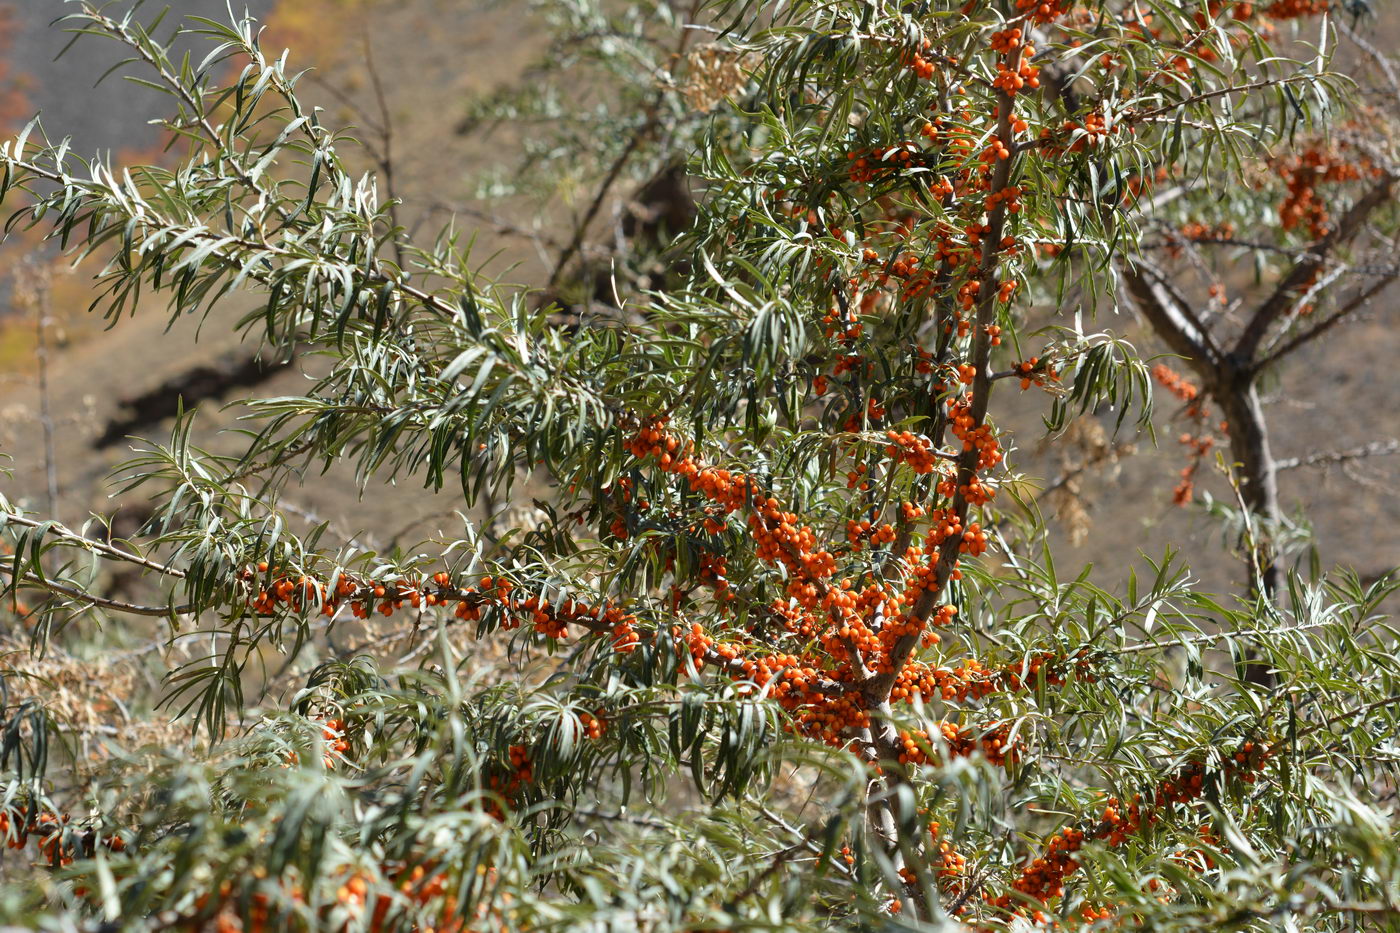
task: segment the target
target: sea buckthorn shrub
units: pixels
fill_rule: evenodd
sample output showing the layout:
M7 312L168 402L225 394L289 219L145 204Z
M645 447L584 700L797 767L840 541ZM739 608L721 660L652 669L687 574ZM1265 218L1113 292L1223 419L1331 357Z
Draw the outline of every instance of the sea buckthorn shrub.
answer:
M186 161L119 172L80 160L33 128L0 149L8 220L103 261L98 306L118 324L144 293L167 296L174 326L190 315L331 360L302 396L249 399L244 450L212 454L190 443L194 412L122 467L119 488L151 497L154 517L126 542L0 501L5 605L22 604L35 652L56 651L96 625L158 626L170 643L201 645L162 685L189 741L111 746L98 763L63 759L64 720L37 692L7 706L0 755L0 828L28 880L0 897L7 920L62 929L307 930L1396 929L1400 910L1394 778L1400 673L1383 607L1400 582L1292 576L1277 600L1199 593L1180 555L1149 539L1153 573L1110 592L1056 566L997 413L1035 399L1051 432L1109 405L1121 431L1147 419L1154 379L1186 403L1198 392L1168 365L1157 370L1112 328L1112 268L1134 249L1166 161L1216 183L1334 116L1347 98L1321 57L1300 71L1266 43L1280 22L1328 29L1326 4L1079 5L1066 0L899 5L837 0L692 8L748 80L688 154L706 192L696 222L677 242L683 281L639 299L625 314L562 325L527 294L484 279L451 229L431 246L416 246L342 154L353 144L302 97L290 57L264 54L251 21L189 25L213 50L190 68L122 7L79 2L68 25L121 42L170 95ZM365 496L390 480L506 497L523 477L551 486L526 525L496 538L466 526L448 540L379 551L288 523L282 492L334 464L352 465ZM306 651L322 660L285 690L273 667ZM114 570L141 575L144 592L111 589ZM1049 329L1029 326L1029 311L1063 305ZM418 647L386 657L375 643L403 636ZM225 307L247 291L262 303L243 317ZM8 655L6 679L26 676L26 658ZM1300 223L1328 222L1300 199Z

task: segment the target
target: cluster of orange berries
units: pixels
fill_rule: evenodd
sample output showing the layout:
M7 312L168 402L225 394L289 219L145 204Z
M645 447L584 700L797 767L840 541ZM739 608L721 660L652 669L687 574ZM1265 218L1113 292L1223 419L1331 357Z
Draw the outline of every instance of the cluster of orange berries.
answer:
M533 771L530 757L524 745L514 744L508 747L508 757L513 773L510 786L511 790L533 783Z
M1194 482L1201 465L1217 441L1214 436L1207 434L1194 435L1186 431L1178 437L1178 442L1187 449L1188 462L1179 470L1179 479L1173 490L1173 504L1185 507L1194 497Z
M350 743L347 738L345 721L338 719L329 719L322 723L322 739L325 745L325 749L322 761L325 768L329 770L334 768L338 756L342 756L351 749ZM287 754L287 765L295 764L298 759L297 753L290 750Z
M1092 667L1089 648L1083 648L1072 658L1067 658L1048 651L1033 654L1024 660L1007 665L1002 672L1007 685L1012 690L1020 690L1024 685L1035 682L1043 676L1045 683L1050 686L1063 686L1068 682L1067 673L1072 666L1078 680L1089 683L1094 682L1096 678L1089 672Z
M487 775L486 786L508 802L515 801L524 790L535 782L532 760L526 747L521 744L513 744L508 747L508 762L495 767L494 772ZM498 820L505 820L505 811L502 803L492 801L485 804L485 811Z
M57 867L68 866L79 856L90 856L99 845L111 851L123 851L126 842L118 835L100 837L93 831L75 832L69 829L70 815L47 812L23 812L6 808L0 810L0 839L6 847L16 850L24 849L31 840L35 843L45 863Z
M391 876L403 898L409 903L424 906L438 898L437 917L432 924L414 923L409 928L415 933L465 933L469 930L484 928L472 924L460 913L457 898L451 893L451 878L431 863L404 867L382 866L385 874ZM240 918L240 909L234 905L235 894L232 882L226 881L218 888L214 902L218 910L212 920L212 926L191 920L190 930L213 930L217 933L264 933L277 927L283 918L273 916L273 902L266 891L253 892ZM342 933L352 929L368 929L372 933L405 927L389 921L395 900L388 894L378 894L371 915L364 921L365 927L355 926L366 908L371 881L362 871L355 871L337 888L337 903L343 906L352 918L337 928L327 925L324 929L337 929ZM306 898L298 886L282 884L288 898L294 903L303 904ZM209 909L211 897L207 892L196 901L197 914L202 914ZM484 905L478 908L476 920L483 921L491 910ZM495 876L495 868L485 869L488 875ZM502 894L502 901L509 902L509 894ZM330 919L323 916L321 922L329 925Z
M938 133L944 126L944 118L936 115L934 119L925 121L923 126L918 127L918 133L931 143L938 139Z
M978 216L965 217L960 230L953 223L931 234L932 262L922 268L916 255L900 256L878 273L881 287L890 276L904 281L899 291L906 298L918 298L931 293L939 281L933 270L978 263L979 246L992 227L980 214L1002 210L1013 214L1020 211L1021 187L1014 185L991 191L990 170L995 163L1012 157L1012 142L995 134L978 146L976 133L961 124L945 129L942 116L925 122L918 132L930 144L942 144L950 156L977 157L979 164L966 169L957 180L944 177L926 186L933 197L949 198L959 189L986 193L966 206L978 208ZM989 49L999 55L995 85L1008 95L1039 86L1038 68L1031 63L1036 50L1026 42L1031 24L1045 24L1071 11L1071 0L1018 0L1019 16L989 36ZM849 178L864 183L918 161L919 150L914 142L902 141L894 144L847 152ZM1090 139L1107 132L1103 114L1091 114L1069 128ZM959 283L958 302L964 313L975 308L982 283L975 275L972 281ZM932 46L924 39L917 53L906 56L906 63L922 77L930 77L936 67L922 56ZM1006 113L1013 134L1028 131L1030 123L1012 113ZM999 285L998 300L1010 301L1018 285L1012 280ZM965 337L972 324L960 316L945 325ZM877 264L880 253L866 247L861 256L867 265ZM1004 250L1017 250L1017 239L1007 234L999 246ZM975 119L964 99L961 111L954 109L964 122ZM837 364L837 375L864 361L856 360ZM856 277L863 281L875 277L876 273L866 269ZM959 99L966 97L966 88L954 89ZM853 411L847 422L853 429L857 419ZM825 378L818 387L818 395L826 392ZM1004 99L998 108L1010 106ZM999 333L992 342L1000 343ZM959 376L967 379L966 369Z
M977 451L976 470L988 470L1001 462L1004 456L991 425L984 424L977 426L971 414L970 399L966 397L949 401L949 428L961 444L964 453ZM987 490L986 498L973 504L981 504L992 497L991 491ZM981 483L974 477L974 483Z
M1004 204L1010 213L1019 213L1022 205L1020 199L1025 190L1019 185L1010 185L1000 191L992 192L985 197L985 210L990 211L996 209L999 205Z
M615 500L612 510L614 517L609 526L609 534L620 540L627 540L630 535L626 514L626 506L635 500L631 479L627 477L620 477L601 489L602 494ZM650 503L645 500L635 501L635 510L639 513L645 513L650 507Z
M990 36L989 45L992 51L1009 55L1021 47L1021 40L1023 36L1023 32L1018 26L995 32Z
M1153 378L1171 393L1183 402L1192 403L1196 401L1199 395L1198 387L1183 376L1165 364L1157 364L1152 371Z
M926 349L916 344L912 349L913 354L915 371L921 374L931 374L934 370L933 354Z
M1209 28L1210 23L1220 16L1227 6L1225 0L1209 0L1205 12L1197 12L1194 17L1197 28L1204 30ZM1237 20L1243 20L1251 18L1255 11L1252 2L1237 2L1230 9L1230 17ZM1153 35L1158 38L1161 34L1161 30L1154 30ZM1143 18L1150 22L1150 13Z
M947 840L939 838L939 824L933 821L930 825L930 833L933 838L930 853L938 875L944 879L958 879L966 872L966 858L955 850ZM902 868L896 873L906 887L911 888L918 883L917 873L911 868ZM892 898L888 905L889 913L896 914L902 910L902 902L897 898ZM955 884L948 887L955 892L959 886Z
M727 577L727 561L725 557L707 550L700 552L697 576L701 583L710 588L721 605L734 600L737 596L731 591Z
M844 355L838 359L834 367L832 375L838 377L847 372L855 372L864 365L866 372L870 370L873 364L868 363L861 354L852 353Z
M415 926L415 933L464 933L473 927L459 914L457 900L450 892L450 879L447 874L436 870L436 866L419 864L405 871L398 884L399 890L407 899L422 905L441 897L440 920L434 927ZM375 909L368 928L372 931L388 929L386 922L391 904L389 896L381 895L376 899ZM363 903L367 886L362 876L356 876L347 881L343 902L348 904ZM478 920L484 919L485 907L478 909ZM509 895L503 895L502 900L508 900Z
M1028 44L1023 46L1019 56L1014 48L1005 52L1005 60L996 62L997 74L993 81L994 86L1009 95L1013 95L1024 89L1037 89L1040 85L1038 67L1030 64L1029 60L1035 53L1034 47ZM1020 32L1018 28L1009 32Z
M912 53L907 56L907 66L917 78L925 80L931 79L936 70L934 63L922 57L922 53L926 53L931 47L931 40L923 39L920 46L920 52Z
M898 278L906 279L915 274L919 271L920 258L916 255L910 254L905 254L890 264L890 274Z
M455 617L467 621L479 619L485 606L497 606L506 613L502 625L506 629L515 628L527 617L539 634L558 639L567 638L569 624L578 624L597 635L608 635L615 650L626 653L634 650L639 641L635 617L608 603L598 608L570 598L557 607L535 595L522 600L512 595L516 585L504 577L483 576L477 586L454 586L450 575L440 571L428 582L412 579L377 581L339 572L329 587L305 575L296 576L272 570L266 561L242 572L240 577L249 584L261 575L266 582L249 603L261 615L273 614L280 605L301 613L317 605L325 616L334 616L344 602L356 618L367 619L374 610L387 618L406 605L413 608L455 605Z
M916 696L924 698L939 698L946 702L962 703L970 698L976 700L991 694L998 689L997 671L985 669L976 659L969 659L952 668L937 668L921 663L910 663L900 674L891 692L891 700L911 700Z
M1047 147L1046 154L1056 154L1063 152L1077 153L1098 145L1107 138L1109 131L1106 119L1102 113L1095 113L1086 114L1082 121L1066 120L1061 125L1060 136L1072 136L1074 140L1063 150L1053 146ZM1046 128L1041 135L1042 141L1052 138L1053 134Z
M853 551L858 551L862 549L864 542L868 540L871 546L876 547L893 542L897 536L894 526L888 523L882 523L875 525L868 519L858 520L851 519L847 523L847 538Z
M826 338L830 339L837 338L848 342L858 340L863 332L863 325L852 318L849 322L844 321L834 309L822 318L822 322L826 327L824 333Z
M868 183L880 177L908 168L918 150L914 142L904 142L893 146L877 147L862 151L851 151L847 153L848 167L848 178L855 183Z
M890 442L885 449L886 454L896 462L908 464L917 474L924 475L933 472L937 466L938 457L931 442L926 438L909 431L897 432L889 429L886 435Z
M942 544L953 537L963 533L963 523L953 509L935 509L930 515L931 526L925 536L922 549L910 547L905 555L904 564L908 568L907 583L902 599L904 604L913 605L920 601L925 592L937 593L942 589L935 572L935 566ZM955 568L952 575L953 580L960 578L960 572Z
M1166 855L1167 859L1197 873L1213 870L1216 866L1215 860L1207 846L1219 847L1222 841L1210 831L1208 824L1198 828L1197 835L1203 841L1200 847L1182 847ZM1149 880L1149 889L1155 892L1163 887L1163 883L1154 878ZM1168 887L1168 891L1174 890Z
M672 635L686 647L697 670L702 669L712 651L726 661L736 656L738 651L730 646L716 646L715 640L707 634L703 626L698 622L693 622L688 630L683 631L679 626L672 626Z
M972 730L947 721L937 723L938 732L952 757L968 757L980 750L986 759L994 765L1002 765L1016 760L1020 750L1020 741L1010 739L1010 727L1006 724L997 724L979 734ZM930 737L928 732L919 729L899 731L899 738L902 750L898 758L899 764L933 764L938 762L931 752Z
M712 467L701 467L690 454L688 445L682 450L676 438L663 432L666 421L662 420L649 425L627 442L629 452L641 459L654 456L662 470L686 477L691 491L701 494L730 513L737 512L747 504L751 506L748 525L757 545L757 556L766 563L784 565L792 576L793 586L801 586L801 581L824 580L836 572L835 560L830 551L816 546L816 536L810 527L798 524L797 515L781 510L778 500L762 495L756 482L746 475Z
M828 691L824 686L839 682L820 669L813 661L796 655L774 652L758 657L743 657L739 645L718 643L697 623L692 623L688 629L673 627L672 634L688 651L697 671L711 658L728 673L751 682L795 716L791 729L839 748L849 743L849 733L870 725L859 691ZM774 615L787 623L788 629L810 638L813 628L809 617L801 617L780 605L774 607ZM834 675L843 678L850 672L838 670Z
M1274 168L1287 187L1287 193L1278 210L1281 224L1286 231L1302 225L1315 238L1324 236L1328 231L1329 216L1325 201L1318 195L1317 186L1326 183L1340 183L1379 173L1380 169L1362 156L1348 158L1340 152L1313 146L1274 163Z
M584 727L586 737L593 740L601 739L606 734L607 724L600 709L594 715L587 712L580 712L579 718Z
M1111 919L1115 913L1114 909L1106 905L1096 908L1090 905L1085 905L1080 910L1080 918L1087 924L1093 924L1099 921Z
M837 321L836 315L830 314L822 319L823 324L827 324L826 333L826 338L831 339L835 338L849 342L860 339L861 333L865 333L865 326L857 322L848 326L843 324L839 328L833 323Z
M952 180L945 176L941 176L937 179L929 184L929 192L931 196L945 200L951 198L955 192L955 188Z
M979 556L988 550L989 540L987 535L978 522L969 522L961 538L959 545L959 552L973 556Z
M1032 22L1040 24L1047 24L1069 11L1072 5L1073 0L1017 0L1016 6L1021 13L1029 16Z
M1064 881L1080 867L1074 855L1088 840L1099 839L1114 847L1121 845L1130 836L1158 820L1160 811L1175 804L1188 803L1203 795L1206 771L1202 763L1194 762L1160 782L1149 803L1139 794L1125 806L1115 797L1108 798L1100 821L1086 829L1069 827L1051 837L1042 855L1030 861L1013 884L1013 889L1042 902L1063 894ZM1274 753L1267 744L1245 741L1221 771L1226 781L1237 779L1244 783L1255 783L1255 774ZM1003 894L995 903L1004 909L1011 906L1011 897Z
M1211 225L1196 221L1189 221L1180 226L1178 232L1181 237L1189 241L1205 241L1230 240L1235 237L1236 229L1233 223L1223 222Z
M935 759L930 753L929 733L921 729L899 731L899 738L902 750L898 758L899 764L932 764ZM939 730L952 755L957 756L961 734L958 725L945 721L938 724Z
M750 658L734 644L718 644L695 622L686 633L678 628L673 634L684 642L697 666L710 660L766 689L770 695L791 711L803 733L840 745L847 742L849 730L869 721L857 691L830 691L818 688L825 682L843 683L851 681L850 664L863 654L874 667L886 662L892 645L903 631L894 618L876 633L865 623L893 598L874 583L861 592L854 591L849 580L830 581L836 569L833 554L817 547L814 534L791 513L783 512L775 499L759 495L746 476L699 465L688 454L662 468L688 478L691 488L727 509L738 510L747 502L750 506L749 524L761 560L788 569L790 603L776 602L771 611L791 631L806 638L817 636L823 649L839 666L828 674L815 659L772 653ZM663 433L664 422L655 422L642 430L630 447L636 454L653 457L666 448L681 449ZM879 539L892 540L893 528L877 534ZM824 614L826 621L818 624L813 615ZM858 524L855 530L862 534L867 530Z
M1029 862L1013 884L1015 890L1042 902L1063 895L1064 880L1077 871L1080 866L1073 856L1085 845L1086 835L1084 829L1068 828L1051 837L1042 855ZM1003 894L994 902L1000 907L1007 908L1011 906L1012 900L1010 894Z
M1173 503L1182 507L1192 500L1194 493L1194 481L1205 458L1213 448L1217 439L1204 427L1209 415L1209 409L1204 398L1200 397L1198 387L1171 368L1160 363L1152 369L1154 379L1180 400L1186 403L1184 416L1198 425L1197 433L1184 432L1179 438L1179 443L1188 449L1188 462L1179 472L1179 479L1173 491ZM1219 426L1222 432L1228 428L1223 421Z
M1327 11L1330 6L1330 0L1275 0L1261 11L1265 17L1276 20L1286 20L1321 14Z
M1048 382L1059 382L1060 375L1056 368L1048 363L1043 364L1038 356L1032 356L1027 360L1017 363L1014 368L1020 376L1019 384L1023 391L1035 386L1044 387Z
M958 485L955 491L970 505L979 507L987 504L994 498L996 491L995 487L983 482L979 477L973 476L966 484ZM953 487L953 483L951 479L939 484L940 495L948 496Z
M903 574L902 582L870 581L863 589L836 577L835 555L818 545L815 534L745 475L702 465L692 455L692 446L667 433L664 418L645 424L626 445L639 458L651 458L665 471L685 478L690 488L728 513L748 507L748 526L760 560L785 570L787 599L776 599L767 612L788 632L821 650L820 654L783 654L742 639L719 642L698 622L672 628L673 638L698 669L708 663L758 686L792 713L794 724L805 734L839 746L851 743L853 732L869 721L857 674L890 673L906 689L919 679L903 673L912 662L905 657L894 670L895 647L913 636L929 647L939 641L935 628L951 623L957 610L949 605L922 619L909 610L929 591L943 587L936 569L944 543L958 535L958 552L975 555L985 552L989 537L976 522L966 523L952 507L933 511L921 545L911 544L897 563ZM999 462L1001 454L989 426L975 427L966 397L949 403L953 432L984 468ZM931 472L935 461L930 443L910 432L888 432L887 455L909 461L920 473ZM855 551L867 540L880 545L898 537L893 525L851 519L846 529ZM942 496L963 495L970 504L984 504L995 493L974 475L960 487L951 477L938 484ZM995 732L976 742L995 760L1005 760ZM903 518L911 523L926 516L923 507L902 502ZM864 463L850 473L848 485L866 487ZM949 573L951 580L961 576L955 562Z
M962 227L961 232L967 243L959 242L957 229L945 225L932 234L933 258L938 263L945 263L950 269L965 265L975 267L978 260L976 249L990 230L990 226L982 222L971 222ZM965 311L973 306L967 300L968 296L975 296L980 289L980 281L976 288L964 290L961 286L958 293L959 306ZM1016 239L1006 235L1000 243L1004 251L1015 247ZM967 331L961 329L958 336L966 336Z
M994 134L989 140L987 145L980 156L980 160L989 165L994 162L1009 159L1011 154L1003 141Z
M802 734L836 747L849 746L853 740L848 736L870 726L870 715L862 706L858 695L854 694L831 697L817 694L821 699L804 700L792 699L780 701L785 707L796 711L796 727Z
M1068 670L1072 667L1078 680L1093 682L1088 648L1083 649L1071 660L1049 651L1041 652L999 668L989 668L974 658L969 658L950 668L939 668L913 661L901 671L891 692L891 700L912 700L916 695L926 699L939 698L945 702L958 703L981 699L1000 690L1018 691L1043 677L1047 686L1063 686L1067 681ZM933 625L950 625L957 608L947 604L939 610L939 617Z
M957 878L966 872L967 858L957 852L949 841L943 837L941 824L937 821L931 821L928 825L928 830L937 858L938 871L939 875L945 878Z
M981 288L981 282L977 280L969 280L958 287L957 300L962 310L969 311L975 307Z

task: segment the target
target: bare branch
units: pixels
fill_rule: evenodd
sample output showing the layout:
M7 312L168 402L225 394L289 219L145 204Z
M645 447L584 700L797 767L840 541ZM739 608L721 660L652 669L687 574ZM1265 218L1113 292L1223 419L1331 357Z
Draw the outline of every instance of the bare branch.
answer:
M29 573L24 573L15 586L41 589L113 611L129 614L152 617L168 618L174 615L189 614L196 611L195 607L190 605L146 606L97 596L80 589ZM0 562L0 572L10 574L13 570L6 564Z
M1400 78L1397 74L1395 63L1383 52L1365 39L1350 25L1346 21L1345 17L1338 16L1333 19L1333 26L1364 54L1373 60L1383 74L1389 87L1387 89L1395 99L1396 104L1400 104Z
M187 577L183 571L151 560L135 552L84 536L59 523L39 521L7 509L0 509L0 528L10 524L36 529L45 528L45 533L80 548L117 560L137 565L163 575L181 579Z
M1400 439L1373 442L1350 449L1319 452L1306 456L1278 460L1275 465L1278 470L1284 470L1305 467L1338 464L1374 456L1384 456L1400 453Z
M1371 286L1356 295L1339 309L1323 321L1271 350L1265 357L1253 364L1253 371L1259 372L1311 341L1321 336L1358 310L1368 304L1371 299L1400 277L1400 272L1382 278Z

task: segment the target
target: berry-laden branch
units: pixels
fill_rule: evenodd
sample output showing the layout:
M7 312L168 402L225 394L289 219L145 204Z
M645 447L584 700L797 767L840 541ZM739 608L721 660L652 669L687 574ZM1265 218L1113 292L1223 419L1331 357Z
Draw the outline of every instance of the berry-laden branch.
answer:
M242 581L257 590L249 605L256 614L272 616L283 606L296 614L314 610L331 617L346 606L354 618L390 617L404 608L451 607L457 620L478 621L489 608L501 612L501 627L510 630L528 622L537 634L561 641L571 636L571 624L606 640L617 653L629 653L638 646L637 617L608 602L596 607L568 597L555 604L537 594L521 598L514 595L515 583L503 577L484 576L473 585L455 586L446 572L436 573L429 582L419 579L384 583L341 572L326 584L303 574L293 576L273 569L266 561L242 572Z
M1014 139L1013 118L1014 95L1027 79L1035 81L1034 69L1023 64L1034 52L1021 42L1020 29L994 35L992 47L1000 53L995 130L982 160L982 170L992 167L987 187L992 193L977 273L977 297L971 365L973 378L967 406L952 417L953 430L963 439L963 451L958 461L953 493L947 519L950 531L937 550L937 561L908 613L909 632L900 634L890 649L889 669L864 687L866 701L877 709L887 704L894 682L918 642L923 624L928 620L946 583L955 575L970 507L988 502L993 492L978 479L978 471L1000 460L986 421L992 385L990 359L993 336L988 329L995 324L1003 241L1010 199L999 196L1008 189L1016 157L1005 147ZM885 722L876 736L882 756L898 753L892 724ZM1046 3L1038 7L1028 2L1019 5L1033 11L1032 19L1050 20L1058 10Z
M1075 855L1086 843L1098 840L1116 848L1170 814L1175 806L1188 804L1202 797L1214 781L1255 783L1256 774L1277 751L1276 746L1246 740L1230 755L1222 768L1209 773L1202 762L1189 763L1175 773L1162 779L1148 797L1136 793L1126 804L1115 797L1108 797L1100 819L1057 832L1048 839L1041 855L1029 860L1011 885L1011 891L988 900L1004 910L1028 901L1038 909L1063 894L1065 881L1081 867ZM1030 914L1038 923L1045 920L1044 914L1036 909Z
M35 800L22 807L6 806L0 809L0 845L13 850L22 850L32 841L46 864L56 868L70 866L78 857L91 858L98 847L114 852L122 852L127 846L121 834L101 834L94 826L78 827L68 813L56 813L40 809Z

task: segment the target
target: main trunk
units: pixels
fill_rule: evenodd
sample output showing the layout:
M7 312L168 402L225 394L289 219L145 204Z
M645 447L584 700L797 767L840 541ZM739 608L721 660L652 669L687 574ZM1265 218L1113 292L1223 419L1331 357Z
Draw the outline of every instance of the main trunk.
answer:
M1253 529L1252 540L1245 541L1252 574L1251 589L1270 603L1277 598L1282 582L1275 540L1281 525L1276 466L1270 448L1266 423L1252 375L1226 371L1218 382L1214 394L1226 418L1232 458L1239 466L1238 477L1241 497L1250 517ZM1248 647L1245 679L1261 686L1273 686L1276 680L1267 663L1260 660L1257 645Z
M1282 583L1274 542L1281 520L1275 463L1270 449L1267 428L1255 385L1250 377L1244 376L1218 387L1216 397L1226 418L1232 456L1239 468L1240 491L1244 504L1253 516L1255 539L1251 559L1256 575L1253 585L1272 600Z

